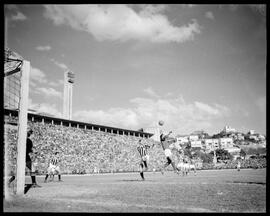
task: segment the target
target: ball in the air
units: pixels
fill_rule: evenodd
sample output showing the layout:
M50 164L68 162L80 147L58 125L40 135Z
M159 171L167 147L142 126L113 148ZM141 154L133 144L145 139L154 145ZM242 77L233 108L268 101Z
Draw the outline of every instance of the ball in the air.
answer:
M161 120L157 123L161 126L164 125L164 121Z

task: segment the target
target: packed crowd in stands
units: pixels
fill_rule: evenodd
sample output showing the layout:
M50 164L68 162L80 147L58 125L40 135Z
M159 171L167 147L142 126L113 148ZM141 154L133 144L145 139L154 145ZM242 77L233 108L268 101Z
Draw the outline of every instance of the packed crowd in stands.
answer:
M60 153L61 163L61 169L63 174L85 174L97 172L101 173L110 172L131 172L138 171L140 158L136 148L139 138L152 147L149 151L150 158L149 165L149 170L160 170L165 161L165 157L162 149L158 142L153 140L134 136L119 135L100 131L64 126L38 122L33 122L29 121L28 125L34 132L31 138L34 144L35 160L39 174L45 174L51 156L57 151ZM5 140L8 144L8 149L6 150L10 171L15 170L16 160L16 151L17 127L11 124L5 124ZM242 168L259 168L266 167L266 159L249 159L247 160L242 160L241 164ZM222 168L236 168L238 161L231 161L224 164ZM216 168L211 164L203 164L202 169L211 169ZM14 117L6 117L10 118L10 122L14 122ZM169 170L173 168L168 167Z
M261 168L266 168L267 165L266 158L258 158L252 159L248 158L250 159L232 160L230 160L216 164L216 166L212 163L204 163L202 169L236 169L237 167L238 161L240 161L242 170L243 169L250 168L256 169Z
M36 154L34 158L38 165L38 171L42 173L46 172L49 160L55 151L59 151L62 162L61 163L61 169L63 173L74 173L79 174L92 173L97 169L100 173L107 172L117 172L138 171L139 155L136 148L139 139L143 139L144 142L152 146L155 142L153 140L134 136L126 136L97 131L86 129L56 125L38 122L28 122L28 128L31 128L34 132L31 138L34 144L34 150ZM17 130L15 126L6 126L7 135L6 139L8 144L8 154L11 170L15 170L16 158L16 140ZM163 151L159 145L155 145L150 150L150 158L151 160L149 170L161 166L164 162Z

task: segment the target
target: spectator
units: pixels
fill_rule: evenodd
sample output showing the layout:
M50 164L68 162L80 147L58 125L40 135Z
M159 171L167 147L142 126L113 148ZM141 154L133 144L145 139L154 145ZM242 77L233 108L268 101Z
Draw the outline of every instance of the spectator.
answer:
M94 131L86 129L56 125L38 122L28 122L28 125L34 132L32 139L36 147L38 163L38 169L42 175L46 170L46 162L48 160L47 156L53 154L57 148L63 156L62 157L62 165L61 169L63 174L76 173L93 173L95 167L99 168L101 172L115 172L121 168L124 171L139 171L135 167L138 163L136 145L138 141L141 137L130 136L113 134L100 131ZM7 136L5 139L9 145L8 146L8 163L9 167L14 168L16 164L16 146L17 132L16 127L11 126L6 128ZM154 145L153 149L150 152L150 157L149 170L154 170L159 171L159 169L165 161L163 156L163 152L159 145ZM241 166L243 168L259 168L266 167L266 158L262 158L258 159L251 159L243 160ZM229 162L221 167L234 169L238 166L236 161L228 161ZM213 169L214 165L211 163L203 163L202 169ZM152 145L157 142L151 139L143 138L143 142L149 145Z

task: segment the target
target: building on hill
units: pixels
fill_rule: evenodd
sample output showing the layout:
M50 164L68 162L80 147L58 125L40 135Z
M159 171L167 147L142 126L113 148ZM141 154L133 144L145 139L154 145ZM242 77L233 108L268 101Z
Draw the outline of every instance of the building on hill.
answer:
M217 139L205 139L204 142L205 150L206 152L210 152L214 150L219 148L219 140Z
M233 141L234 140L230 137L223 137L225 138L220 138L219 141L219 148L223 148L224 149L228 148L232 148L234 144Z
M260 142L260 145L264 148L266 148L266 141L264 140Z
M255 130L250 130L246 133L250 135L251 135L255 134Z
M226 150L232 155L234 160L241 155L240 154L241 149L238 147L229 147L227 148L223 148Z
M250 135L254 135L255 134L255 130L249 130L247 134Z
M261 140L265 140L265 136L261 134L258 134L258 139Z
M235 133L236 131L237 130L229 126L225 126L223 130L221 131L225 133L225 134L230 133Z
M193 134L189 135L188 139L189 137L189 141L194 141L199 140L199 136L197 135L191 135Z
M236 133L234 138L235 140L239 140L240 141L245 139L244 135L241 133Z
M200 140L192 140L194 141L190 141L191 148L202 148L202 141Z
M254 135L250 135L249 138L251 140L255 141L259 141L259 139L257 135L255 133Z
M189 143L189 136L187 135L180 135L176 137L177 141L177 143L180 143L178 144L183 145Z

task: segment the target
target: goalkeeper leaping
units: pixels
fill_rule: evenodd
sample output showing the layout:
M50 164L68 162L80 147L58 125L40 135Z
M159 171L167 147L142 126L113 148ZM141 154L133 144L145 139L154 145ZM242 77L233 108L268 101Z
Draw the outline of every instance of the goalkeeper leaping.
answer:
M170 148L170 144L171 146L172 142L175 142L175 139L169 137L172 132L171 130L169 133L165 133L164 131L160 130L160 142L165 154L167 160L163 167L161 169L162 176L164 173L165 168L171 164L173 168L174 172L177 172L175 173L179 174L179 169L176 167L174 162L172 158L172 153Z

